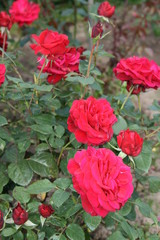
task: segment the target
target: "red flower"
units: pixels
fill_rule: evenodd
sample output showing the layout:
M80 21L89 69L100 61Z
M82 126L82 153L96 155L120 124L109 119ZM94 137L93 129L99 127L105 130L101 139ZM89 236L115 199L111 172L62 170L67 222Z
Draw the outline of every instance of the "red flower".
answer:
M49 217L50 216L54 213L54 210L51 205L49 205L41 204L38 208L40 214L45 218Z
M48 73L49 75L47 79L49 83L54 84L58 82L63 78L65 78L66 74L67 74L70 72L78 72L79 70L80 53L77 50L76 52L76 48L67 48L65 53L63 55L55 56L52 57L52 60L49 60L49 61L43 70L44 73ZM40 61L40 66L38 66L38 69L41 69L44 63L44 59Z
M98 100L91 96L88 99L84 100L83 99L74 101L70 110L70 114L67 122L69 131L74 133L77 140L79 142L90 145L96 145L103 144L111 140L113 133L112 126L117 120L116 116L113 114L113 110L110 105L108 101L105 99L98 99Z
M126 202L130 198L133 191L132 178L131 172L129 167L124 164L121 158L116 156L111 150L104 148L95 149L89 146L87 150L78 151L73 158L69 160L67 168L69 172L72 176L73 186L76 191L80 194L83 208L87 212L93 216L99 215L105 217L109 212L113 212L120 209Z
M38 19L40 10L40 8L39 4L34 3L27 0L15 0L10 8L9 12L13 18L13 22L19 24L19 26L23 26L25 24L29 25L37 19Z
M6 12L2 11L1 13L0 11L0 27L5 27L9 29L7 30L10 30L12 26L12 22L11 18Z
M113 13L114 15L115 10L115 6L111 6L109 2L107 1L104 2L99 5L101 6L99 6L97 11L98 15L103 16L108 18L112 17Z
M0 87L2 85L5 79L5 75L6 69L4 64L0 64Z
M64 34L60 34L51 30L46 29L38 36L34 34L33 33L32 38L38 43L36 44L31 44L30 46L35 52L36 55L39 51L41 54L48 55L63 55L66 51L66 47L69 43L68 36Z
M0 31L0 46L3 50L3 43L4 45L4 50L6 51L7 49L8 44L7 41L7 34L3 34L3 36ZM2 55L2 51L0 49L0 55ZM5 41L5 45L4 43L4 39Z
M0 209L0 229L2 229L4 224L3 213Z
M103 26L101 22L98 22L97 24L93 26L92 30L92 34L91 37L93 38L97 38L95 37L100 36L101 37L103 33Z
M139 155L142 149L143 145L143 140L137 132L126 129L128 130L122 130L117 137L117 141L119 148L121 148L122 151L128 155L131 156L135 157L135 156Z
M127 81L127 90L130 91L131 86L134 86L134 89L132 93L137 94L141 91L146 91L144 90L148 88L152 88L156 89L160 87L160 68L153 60L149 61L146 57L141 58L136 56L125 59L121 59L119 63L117 65L113 70L115 74L116 77L123 82L123 81Z
M28 219L28 213L21 207L20 203L18 203L17 207L13 209L13 211L12 216L15 224L17 225L21 225L25 223Z

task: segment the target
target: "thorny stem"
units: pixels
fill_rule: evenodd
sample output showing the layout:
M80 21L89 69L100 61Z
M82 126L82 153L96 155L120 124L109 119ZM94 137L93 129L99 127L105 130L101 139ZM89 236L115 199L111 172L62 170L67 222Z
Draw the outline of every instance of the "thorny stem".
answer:
M157 132L160 131L160 127L158 128L151 133L145 136L144 139L147 138L149 138Z
M120 109L121 111L123 109L127 101L132 93L134 89L134 86L132 86L130 91L124 101Z
M62 155L64 151L75 139L74 137L72 140L67 143L64 147L62 147L60 154L57 161L57 166L59 166Z

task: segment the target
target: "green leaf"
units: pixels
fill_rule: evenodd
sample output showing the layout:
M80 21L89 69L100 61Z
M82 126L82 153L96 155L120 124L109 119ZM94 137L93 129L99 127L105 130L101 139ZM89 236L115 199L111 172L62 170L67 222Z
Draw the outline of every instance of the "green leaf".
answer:
M6 142L0 138L0 152L1 154L4 150L6 145Z
M3 187L8 183L9 179L7 175L6 176L6 172L5 169L6 171L5 166L4 168L2 164L0 170L0 193L3 191Z
M8 80L13 82L14 83L19 84L17 83L24 82L19 78L17 78L13 77L6 75L8 76L6 76Z
M55 122L55 117L53 115L49 114L41 114L39 115L33 116L32 118L37 124L42 125L48 125L53 126Z
M77 204L73 206L66 212L66 216L64 217L68 218L72 216L80 210L82 209L82 205L81 204Z
M53 184L47 179L43 179L45 180L39 180L33 183L27 188L27 192L31 194L36 194L48 192L53 189Z
M81 227L79 225L75 224L71 224L67 227L66 232L66 234L69 239L72 240L85 240L85 236L83 231Z
M76 75L78 76L73 75L75 76L70 76L70 74L68 74L67 78L65 80L70 82L79 83L80 83L84 86L91 84L93 84L95 80L93 80L95 79L91 76L87 78L80 76Z
M38 152L44 151L49 149L49 145L45 143L42 143L38 145L36 149L37 153Z
M30 146L31 143L29 139L26 139L20 142L18 142L18 148L20 152L26 152L26 151Z
M84 221L88 228L92 231L94 231L99 225L101 221L101 217L99 216L94 216L94 217L85 212L83 215Z
M55 134L52 134L49 139L49 145L50 143L51 147L56 148L62 148L63 147L65 142L64 141L63 139L57 138L53 135Z
M63 189L64 190L70 186L72 182L71 179L67 178L59 178L54 181L54 185L58 187L59 188Z
M8 167L8 174L11 179L13 182L22 186L27 186L30 182L33 176L33 173L28 164L28 161L24 160L22 160L20 161L15 163L11 163Z
M123 130L127 129L127 123L123 117L119 115L117 119L118 120L113 126L113 128L114 134L118 135L121 130Z
M60 189L56 191L55 191L51 198L51 200L52 204L53 204L57 207L59 208L65 201L69 198L70 194L69 192L66 192Z
M27 240L37 240L38 239L36 234L31 230L27 230Z
M26 203L29 202L30 198L30 194L28 193L24 187L20 187L16 186L13 191L13 197L18 201L22 203Z
M48 222L49 222L54 226L60 227L64 228L66 225L67 224L66 220L62 218L58 219L57 216L55 219L54 216L53 216L49 218Z
M14 228L5 228L2 232L2 236L7 237L8 237L16 233L16 229Z
M51 153L45 152L39 152L41 153L36 153L35 155L31 157L29 161L28 160L29 165L34 172L43 177L51 176L53 177L57 177L58 171L57 165L53 158L53 155Z
M0 128L0 138L4 139L2 140L13 141L13 139L8 132L8 131L1 127Z
M22 232L20 231L17 232L17 233L13 235L13 240L23 240L24 238L24 236Z
M114 232L109 238L106 239L109 240L126 240L129 238L125 238L120 231L118 231Z
M48 125L42 125L34 124L36 125L32 125L31 128L33 130L37 132L42 134L47 135L51 134L53 131L52 126Z
M126 222L122 222L121 225L122 228L129 238L131 240L136 240L138 238L138 234L136 230L130 225Z
M119 214L122 214L120 215L125 216L129 214L132 208L132 207L131 203L127 202L121 209L119 212Z
M44 85L44 84L40 86L39 85L35 85L35 89L38 91L46 92L50 92L52 90L53 86L51 85Z
M55 127L56 136L59 138L60 138L64 135L65 131L65 128L63 126L59 125Z
M8 124L7 119L4 117L0 115L0 126L3 126Z
M152 159L152 147L150 142L145 142L144 141L143 146L141 153L136 157L134 157L135 163L137 168L141 170L142 170L147 173L151 165Z
M159 192L160 190L160 178L155 176L151 176L148 178L149 182L149 188L150 192L155 193Z

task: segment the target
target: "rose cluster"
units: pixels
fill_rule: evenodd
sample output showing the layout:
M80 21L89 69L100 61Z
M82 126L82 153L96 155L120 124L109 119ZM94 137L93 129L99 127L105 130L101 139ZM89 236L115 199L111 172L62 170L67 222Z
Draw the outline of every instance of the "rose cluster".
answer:
M113 71L114 71L116 77L123 82L126 81L127 83L127 90L130 91L132 86L133 88L132 94L137 94L143 91L148 88L152 88L156 89L160 87L160 66L157 65L153 60L149 60L145 57L140 58L140 57L135 56L125 59L121 59L120 61L114 69Z
M35 54L40 53L44 56L43 57L39 59L38 58L39 64L38 68L39 70L43 69L43 73L48 73L48 77L47 78L48 82L54 84L58 82L63 78L65 78L68 73L73 72L78 72L79 70L79 66L80 56L83 51L80 48L80 50L73 47L68 47L69 43L68 36L64 34L60 34L51 30L45 29L39 36L35 35L32 35L32 38L38 43L29 45L35 52Z

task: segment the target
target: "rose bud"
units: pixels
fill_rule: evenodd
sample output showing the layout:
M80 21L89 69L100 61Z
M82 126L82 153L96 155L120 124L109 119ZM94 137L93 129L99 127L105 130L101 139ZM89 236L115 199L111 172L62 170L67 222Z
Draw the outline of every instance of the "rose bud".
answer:
M97 11L98 15L103 16L108 18L112 17L113 13L114 15L115 10L115 6L111 6L109 2L107 1L104 2L99 5L101 6L99 6Z
M41 204L38 208L38 210L40 214L41 215L45 218L49 217L50 216L54 213L54 210L51 205Z
M142 149L143 144L143 140L137 132L126 129L128 130L122 130L117 137L117 142L120 149L126 154L130 156L136 157L135 156L139 155Z
M3 213L0 209L0 229L2 229L4 224Z
M6 12L2 11L1 13L0 11L0 27L4 27L9 29L7 30L10 30L12 26L12 22L11 18Z
M97 24L93 26L92 31L91 37L93 38L97 38L95 37L100 36L101 37L103 33L103 26L101 22L98 22Z
M12 216L15 224L17 225L21 225L25 223L28 219L28 214L21 206L19 202L17 206L17 207L13 209L13 211Z

